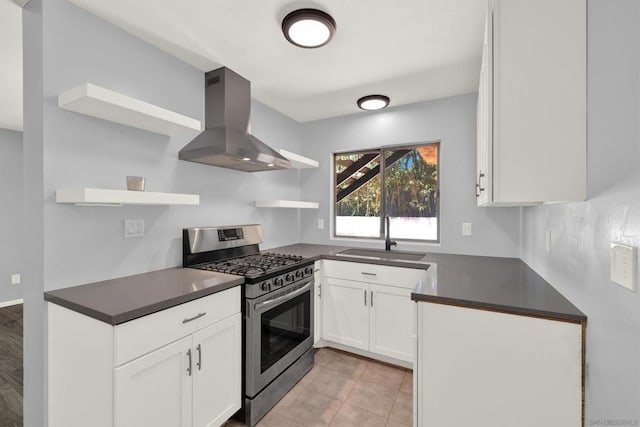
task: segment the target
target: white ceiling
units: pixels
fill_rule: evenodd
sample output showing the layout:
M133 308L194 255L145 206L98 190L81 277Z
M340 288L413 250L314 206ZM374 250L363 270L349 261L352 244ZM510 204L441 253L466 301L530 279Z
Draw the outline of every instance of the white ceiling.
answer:
M361 96L380 92L390 97L392 106L472 92L477 90L484 21L485 0L318 0L314 2L292 0L69 0L205 72L225 65L251 81L253 97L286 115L301 122L358 112L355 101ZM282 18L289 12L302 7L314 7L330 13L337 22L337 32L330 44L318 49L302 49L289 44L283 37L280 26ZM4 6L9 0L0 0Z

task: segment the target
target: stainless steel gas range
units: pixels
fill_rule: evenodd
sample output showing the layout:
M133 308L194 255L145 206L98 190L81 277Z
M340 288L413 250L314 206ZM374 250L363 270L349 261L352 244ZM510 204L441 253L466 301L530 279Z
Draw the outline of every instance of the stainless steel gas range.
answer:
M259 244L263 242L261 225L241 225L183 229L183 266L244 276L245 282L243 290L243 379L244 405L239 415L247 425L253 426L313 367L313 261L297 256L259 251Z

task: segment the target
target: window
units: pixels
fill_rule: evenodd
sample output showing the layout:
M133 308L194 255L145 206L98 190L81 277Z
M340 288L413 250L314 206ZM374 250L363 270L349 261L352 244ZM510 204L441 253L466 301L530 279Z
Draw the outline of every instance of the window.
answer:
M392 147L334 154L335 191L334 228L336 237L345 237L384 238L384 215L390 216L390 236L395 239L414 240L435 242L439 241L439 186L438 182L439 142L420 145Z

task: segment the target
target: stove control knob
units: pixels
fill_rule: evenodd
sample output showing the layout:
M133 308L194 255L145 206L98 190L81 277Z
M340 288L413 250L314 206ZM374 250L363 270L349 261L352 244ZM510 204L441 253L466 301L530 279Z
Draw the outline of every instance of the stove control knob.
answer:
M312 275L313 275L313 268L311 267L306 267L304 271L305 274L309 276Z
M260 284L260 288L261 290L266 292L270 291L270 283L269 281L265 281Z
M283 283L283 279L280 277L279 277L275 279L274 283L276 287L281 287Z
M294 278L293 274L289 273L287 275L286 273L285 280L288 282L290 282L294 280Z
M298 279L303 277L303 271L301 270L297 270L295 274L295 277L298 278Z

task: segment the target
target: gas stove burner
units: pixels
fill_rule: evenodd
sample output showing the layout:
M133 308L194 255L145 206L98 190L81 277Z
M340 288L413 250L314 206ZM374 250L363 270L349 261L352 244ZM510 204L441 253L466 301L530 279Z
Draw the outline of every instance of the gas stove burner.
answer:
M281 254L265 252L241 257L228 259L215 262L205 263L194 267L206 270L240 275L248 277L255 277L290 266L294 266L304 260L303 256L295 255Z

